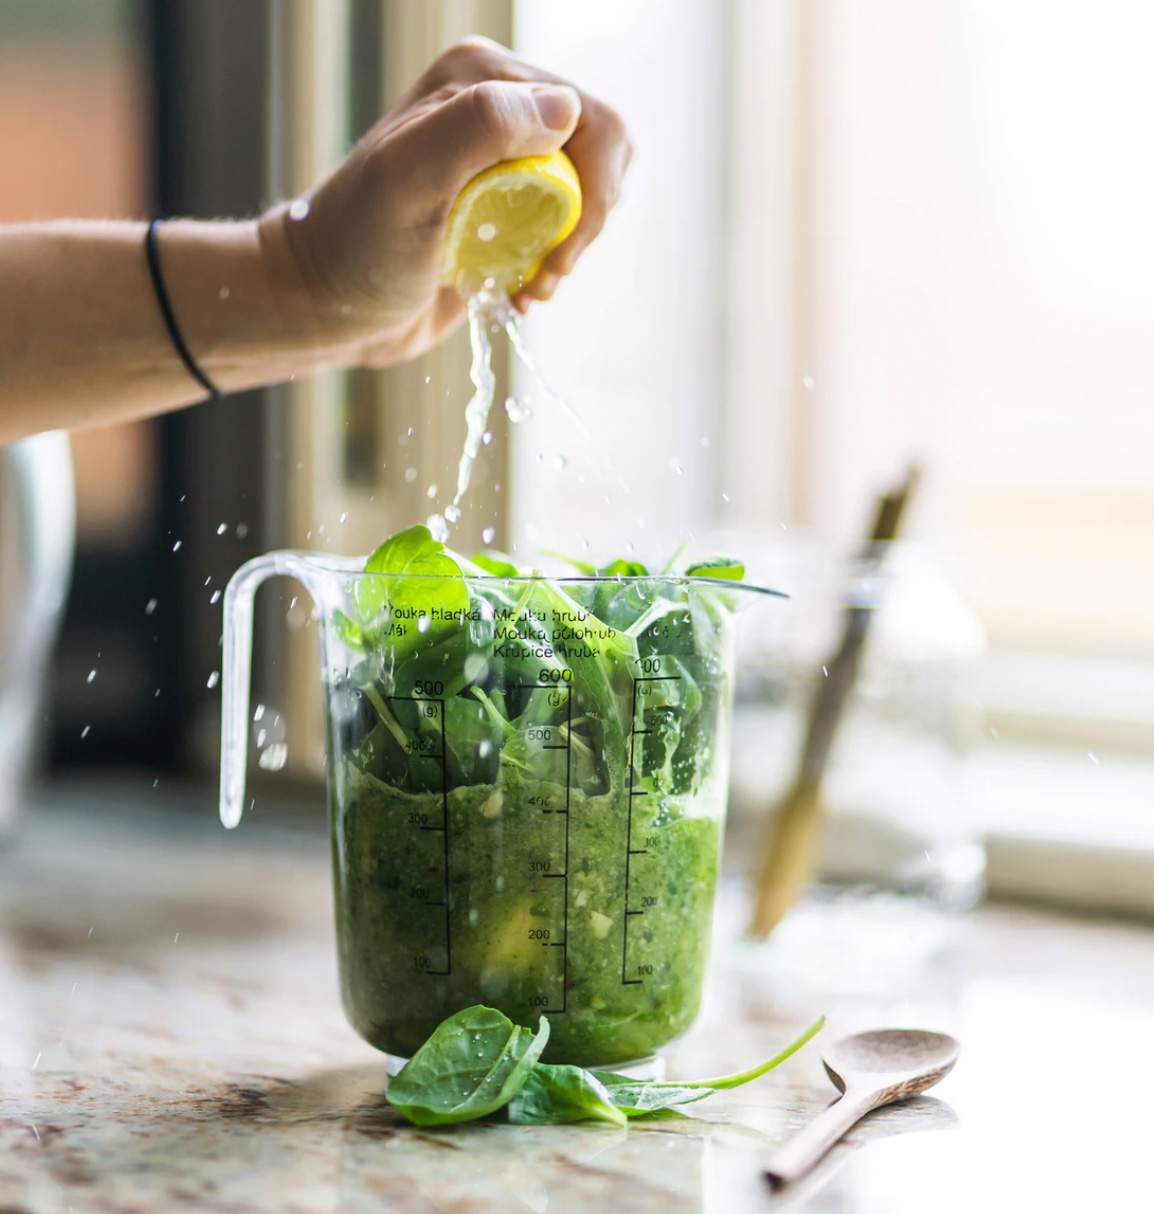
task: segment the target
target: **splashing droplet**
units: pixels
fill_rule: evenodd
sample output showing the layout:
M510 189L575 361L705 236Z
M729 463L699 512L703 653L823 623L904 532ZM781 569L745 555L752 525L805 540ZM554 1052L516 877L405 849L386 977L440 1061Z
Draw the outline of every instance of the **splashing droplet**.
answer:
M482 223L477 230L477 236L480 241L485 242L490 242L495 238L498 232L497 226L492 223Z
M90 725L86 725L81 732L80 736L82 740L87 737L90 731Z
M182 546L182 540L176 540L173 545L172 550L174 553L179 551Z
M461 516L461 511L459 506L455 502L450 504L445 508L444 515L446 519L449 523L454 523L458 522Z
M210 605L214 605L219 602L222 592L218 589L213 592L210 598Z
M438 491L438 487L434 482L428 486L427 492L427 496L430 500L436 498Z
M483 529L482 532L482 539L485 544L492 544L495 538L495 528L490 526Z
M224 535L227 530L227 524L222 522L222 523L218 525L216 532L218 536Z
M152 597L145 606L145 614L151 617L158 605L158 600Z
M264 748L259 755L258 764L261 769L271 771L279 771L286 765L288 756L288 747L286 743L273 743Z
M683 475L684 471L683 466L677 458L671 456L668 461L668 465L673 472L679 475Z
M220 675L218 671L212 671L208 677L206 684L208 689L212 689L216 687L220 680Z
M347 520L350 512L346 511L342 512L339 518L339 524L344 524Z
M289 217L293 220L298 222L304 220L310 213L310 205L308 201L304 199L296 199L290 204L289 211Z
M413 483L417 478L418 473L416 467L410 467L405 469L404 476L405 483Z
M482 443L485 445L490 445L493 440L493 433L490 431L485 431L482 436Z
M97 672L96 669L92 669L89 673L86 680L88 684L93 683L97 676Z

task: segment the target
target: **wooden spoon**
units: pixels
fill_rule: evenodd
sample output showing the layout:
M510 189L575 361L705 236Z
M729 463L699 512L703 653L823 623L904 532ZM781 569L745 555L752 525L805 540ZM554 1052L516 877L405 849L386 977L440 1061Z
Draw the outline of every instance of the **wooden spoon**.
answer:
M823 1064L832 1082L844 1094L771 1155L765 1173L773 1185L783 1185L807 1172L865 1114L884 1105L916 1096L940 1081L955 1065L961 1048L957 1040L946 1034L914 1029L886 1029L860 1033L837 1040L823 1056Z

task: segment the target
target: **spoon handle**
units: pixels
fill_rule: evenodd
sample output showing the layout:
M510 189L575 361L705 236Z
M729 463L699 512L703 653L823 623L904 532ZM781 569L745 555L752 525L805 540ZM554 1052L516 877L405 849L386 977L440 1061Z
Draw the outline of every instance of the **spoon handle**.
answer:
M765 1170L769 1180L776 1185L784 1185L808 1172L832 1146L862 1117L871 1110L873 1093L856 1093L849 1091L818 1115L771 1155Z

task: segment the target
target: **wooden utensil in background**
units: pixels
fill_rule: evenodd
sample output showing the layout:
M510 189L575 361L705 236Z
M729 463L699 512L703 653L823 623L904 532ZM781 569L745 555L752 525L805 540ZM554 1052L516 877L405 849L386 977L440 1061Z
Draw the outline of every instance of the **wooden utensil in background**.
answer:
M850 603L846 604L842 639L835 653L825 664L826 676L820 680L811 707L805 742L795 782L783 800L767 835L757 884L751 934L762 937L768 935L795 903L800 891L812 876L820 823L821 785L843 709L856 682L861 656L873 614L873 606ZM881 497L861 559L876 565L899 532L901 521L919 476L917 467L910 468L900 488Z

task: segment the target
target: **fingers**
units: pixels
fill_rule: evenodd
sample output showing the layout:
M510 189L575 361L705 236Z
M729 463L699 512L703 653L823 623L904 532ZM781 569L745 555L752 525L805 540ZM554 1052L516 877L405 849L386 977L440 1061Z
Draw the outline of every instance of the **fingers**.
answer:
M409 182L419 181L419 193L430 201L437 199L446 207L473 176L501 160L551 153L561 148L576 130L582 106L576 91L569 86L487 79L468 86L424 110L394 133L391 142L395 169L399 165Z
M583 251L600 232L617 199L633 153L624 122L612 108L578 89L581 108L580 116L564 147L576 167L582 185L583 201L582 217L573 233L548 257L536 278L519 295L535 299L547 299L555 289L559 278L571 272ZM504 47L483 37L471 37L456 44L440 56L427 73L425 87L444 87L485 80L536 81L571 87L566 80L522 61Z

